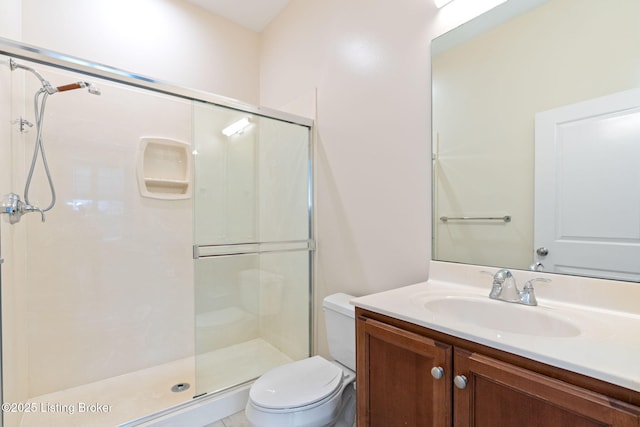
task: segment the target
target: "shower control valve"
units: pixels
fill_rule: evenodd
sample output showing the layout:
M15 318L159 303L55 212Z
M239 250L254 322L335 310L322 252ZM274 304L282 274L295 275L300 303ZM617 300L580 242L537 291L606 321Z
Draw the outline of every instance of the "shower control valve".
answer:
M11 193L4 196L2 202L2 213L12 215L19 211L20 207L22 203L19 196L15 193Z
M9 222L12 224L19 222L22 216L27 213L34 212L39 212L43 223L45 219L44 211L38 207L23 203L18 195L14 193L6 194L2 201L0 213L9 215Z

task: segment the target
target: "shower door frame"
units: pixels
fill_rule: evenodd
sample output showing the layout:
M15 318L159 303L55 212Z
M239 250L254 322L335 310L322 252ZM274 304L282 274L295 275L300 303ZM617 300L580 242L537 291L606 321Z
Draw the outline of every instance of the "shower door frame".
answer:
M68 71L75 72L117 83L191 101L198 101L306 127L309 135L308 202L308 231L309 239L304 241L305 248L296 248L295 251L307 250L309 259L309 320L309 354L314 354L315 346L313 337L314 325L314 254L316 247L314 231L314 201L315 197L314 182L314 146L315 136L313 119L269 108L254 105L230 98L206 92L175 86L149 77L34 46L0 37L0 54L16 59L20 59ZM215 398L216 393L208 393L176 407L163 410L160 414L177 411L203 400ZM3 402L3 372L5 368L2 364L2 330L0 318L0 402ZM139 422L155 418L159 414L154 414L135 420ZM194 245L194 260L202 256ZM3 264L2 252L0 252L0 272ZM274 242L258 242L258 246ZM0 427L2 426L4 417L0 416ZM2 312L1 295L0 296L0 316Z
M200 101L245 112L304 126L311 129L314 123L313 119L265 107L254 105L230 98L202 91L175 86L150 77L137 74L105 65L92 62L82 59L0 37L0 54L15 58L22 59L72 72L77 72L115 82L193 101Z

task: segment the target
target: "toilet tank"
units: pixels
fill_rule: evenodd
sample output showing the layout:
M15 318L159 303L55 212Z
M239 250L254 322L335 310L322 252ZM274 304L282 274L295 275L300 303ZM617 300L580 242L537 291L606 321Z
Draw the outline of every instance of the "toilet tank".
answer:
M355 297L354 296L342 293L338 293L327 296L323 302L323 306L329 351L334 360L344 365L353 371L356 369L355 352L355 307L348 302Z

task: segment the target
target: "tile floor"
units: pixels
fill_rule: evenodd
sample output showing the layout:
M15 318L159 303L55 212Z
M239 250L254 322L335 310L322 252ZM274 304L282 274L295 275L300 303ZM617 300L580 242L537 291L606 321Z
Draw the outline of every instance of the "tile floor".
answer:
M248 422L243 412L239 412L228 417L214 423L202 427L250 427Z

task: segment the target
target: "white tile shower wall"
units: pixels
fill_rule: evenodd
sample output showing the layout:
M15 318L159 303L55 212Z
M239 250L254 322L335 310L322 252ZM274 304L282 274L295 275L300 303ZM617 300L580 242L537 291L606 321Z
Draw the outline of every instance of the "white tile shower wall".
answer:
M5 259L2 268L1 286L3 307L0 325L12 325L11 329L6 327L2 332L3 347L2 362L3 366L11 366L13 369L3 369L3 384L2 397L4 402L25 402L28 395L27 383L21 380L26 377L28 367L26 358L27 346L24 336L26 332L26 294L23 287L15 285L24 275L24 259L13 255L25 250L24 231L9 224L8 219L3 216L0 220L1 248L1 256ZM15 104L23 100L15 89L21 85L22 79L10 71L8 57L0 56L0 91L3 95L0 101L0 196L15 191L21 191L21 186L16 188L12 165L13 159L21 158L24 153L22 141L23 136L19 131L19 124L12 124L13 120L18 119L22 111L15 109ZM20 414L4 413L6 423L15 423Z
M17 226L27 229L27 301L28 327L29 395L34 396L94 381L193 355L193 279L191 249L192 229L191 200L166 201L140 197L136 182L136 163L140 137L150 136L165 137L191 142L191 106L188 102L99 81L102 96L92 96L84 90L55 94L48 100L44 133L47 157L56 187L57 203L43 224L37 214L26 215ZM42 206L48 203L49 197L43 175L38 171L33 180L32 203ZM36 66L53 84L62 84L86 78ZM28 79L27 94L35 93L37 80Z

